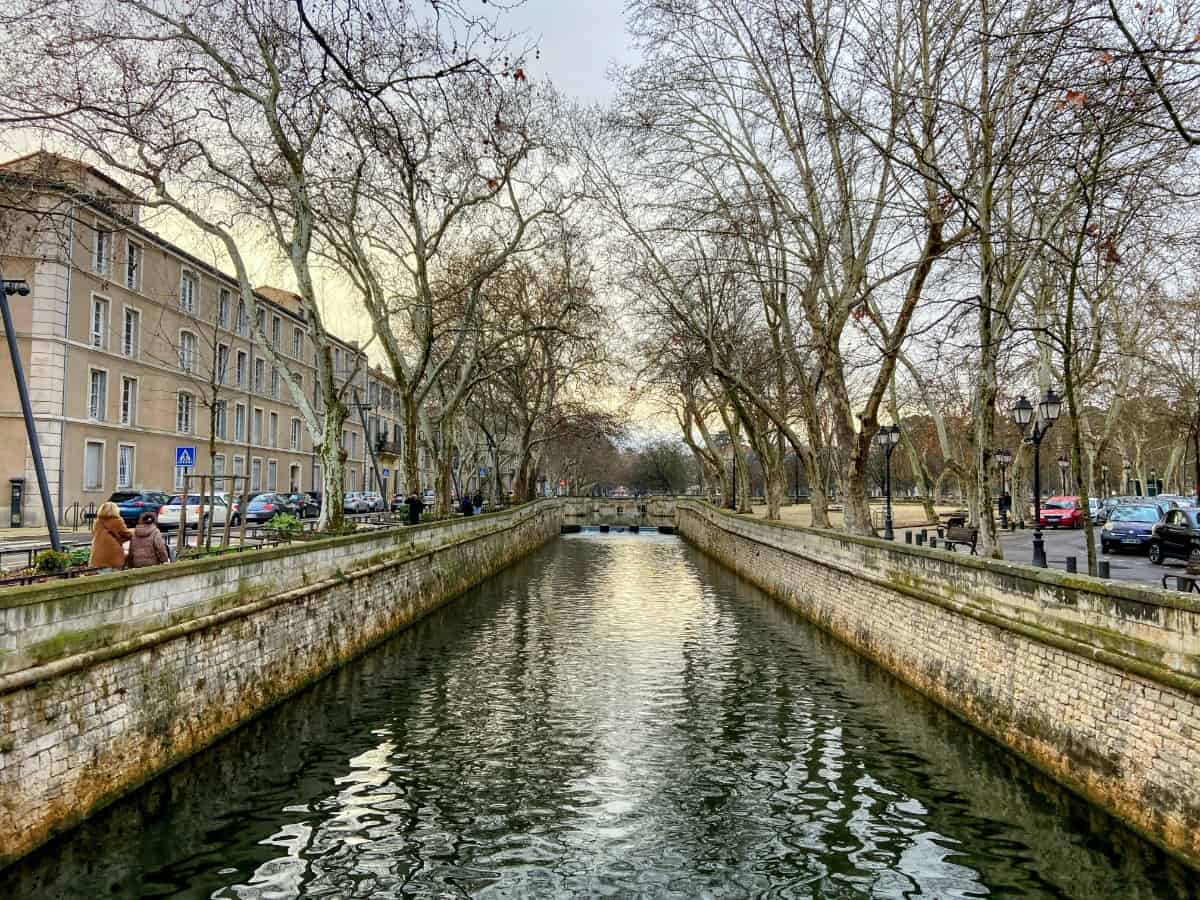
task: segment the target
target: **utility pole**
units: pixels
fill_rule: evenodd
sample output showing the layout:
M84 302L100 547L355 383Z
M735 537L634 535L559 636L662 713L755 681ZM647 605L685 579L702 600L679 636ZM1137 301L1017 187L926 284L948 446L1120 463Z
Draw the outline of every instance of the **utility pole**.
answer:
M32 456L51 544L54 550L61 551L61 542L42 457L18 346L7 297L14 295L29 296L30 290L25 280L4 280L0 277L3 288L0 292L0 309L22 409L30 450Z

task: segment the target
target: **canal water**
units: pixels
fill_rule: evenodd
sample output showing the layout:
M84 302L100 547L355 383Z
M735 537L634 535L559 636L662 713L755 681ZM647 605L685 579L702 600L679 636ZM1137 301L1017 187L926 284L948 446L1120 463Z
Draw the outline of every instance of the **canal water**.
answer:
M1136 898L1190 896L1196 877L990 742L671 536L609 533L566 536L1 875L0 897L359 898L416 897L648 897L652 898L1021 897Z

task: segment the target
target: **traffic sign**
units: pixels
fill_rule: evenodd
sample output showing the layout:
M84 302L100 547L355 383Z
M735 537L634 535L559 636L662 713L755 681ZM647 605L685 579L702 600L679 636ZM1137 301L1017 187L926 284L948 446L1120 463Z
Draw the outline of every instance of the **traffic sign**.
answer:
M389 469L385 467L382 471L382 476L385 480L389 477L390 473Z
M489 467L479 467L479 476L487 476L489 472Z
M192 468L195 464L196 456L196 451L194 446L177 446L175 449L175 463L176 467Z

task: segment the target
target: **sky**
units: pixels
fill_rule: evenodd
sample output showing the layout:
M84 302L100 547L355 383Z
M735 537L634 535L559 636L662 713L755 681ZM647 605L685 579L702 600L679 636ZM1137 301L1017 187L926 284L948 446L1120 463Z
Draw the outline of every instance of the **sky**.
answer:
M540 45L540 58L530 61L526 68L531 77L548 76L566 96L586 102L601 102L611 99L614 91L606 79L606 72L611 63L632 63L636 58L625 31L624 0L527 0L523 5L507 13L503 20L511 29L525 31Z

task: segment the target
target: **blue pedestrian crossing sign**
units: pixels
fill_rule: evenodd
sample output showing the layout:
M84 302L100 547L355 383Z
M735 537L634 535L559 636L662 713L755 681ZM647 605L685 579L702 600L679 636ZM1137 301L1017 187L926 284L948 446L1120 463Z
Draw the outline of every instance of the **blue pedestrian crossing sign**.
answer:
M479 476L487 476L489 472L489 467L479 467Z
M389 469L385 468L382 471L382 477L385 479L389 477L390 473Z
M175 463L176 467L190 468L195 465L196 455L196 451L194 446L177 446L175 449Z

